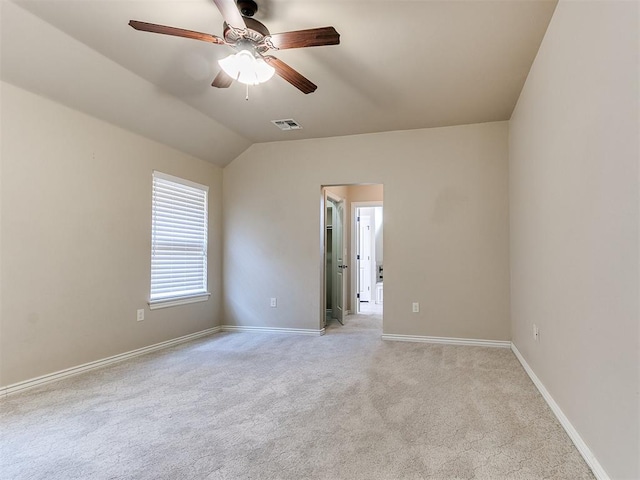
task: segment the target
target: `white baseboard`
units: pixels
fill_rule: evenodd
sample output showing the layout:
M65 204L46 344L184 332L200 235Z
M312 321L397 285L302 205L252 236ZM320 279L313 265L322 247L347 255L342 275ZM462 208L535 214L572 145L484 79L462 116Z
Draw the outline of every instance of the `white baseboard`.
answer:
M96 369L125 360L196 339L202 337L214 334L221 331L221 327L217 326L212 328L166 341L120 354L98 360L45 375L3 387L0 387L0 397L5 397L9 395L57 381L72 376Z
M272 327L244 326L224 325L221 327L222 331L235 332L252 332L288 334L310 335L315 336L320 336L325 334L325 328L317 330L311 329L286 328Z
M591 469L595 477L599 480L610 480L609 476L576 430L540 380L528 364L515 345L512 342L511 349L549 406L584 459Z
M511 348L511 341L505 341L460 338L443 337L423 336L402 335L395 334L382 334L382 340L396 341L415 342L452 345L477 346L500 348Z

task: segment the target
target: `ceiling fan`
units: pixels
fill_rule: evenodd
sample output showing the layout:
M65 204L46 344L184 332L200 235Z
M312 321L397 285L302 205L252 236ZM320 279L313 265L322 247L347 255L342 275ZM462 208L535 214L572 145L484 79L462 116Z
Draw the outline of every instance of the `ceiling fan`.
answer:
M301 91L306 94L314 92L317 86L284 62L271 55L265 54L270 50L276 50L340 44L340 36L333 26L271 34L264 24L252 18L258 8L254 0L227 0L213 0L223 17L223 38L214 35L173 27L132 20L128 24L135 29L144 31L193 39L220 45L228 45L235 49L237 53L219 61L222 68L213 81L212 86L219 88L228 88L234 80L253 85L266 81L275 73Z

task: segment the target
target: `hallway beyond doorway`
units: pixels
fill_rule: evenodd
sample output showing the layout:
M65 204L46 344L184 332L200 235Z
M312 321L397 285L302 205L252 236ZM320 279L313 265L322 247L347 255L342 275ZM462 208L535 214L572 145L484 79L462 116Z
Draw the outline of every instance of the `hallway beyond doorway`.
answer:
M359 313L363 315L378 315L382 317L383 313L383 304L378 304L374 302L360 302Z

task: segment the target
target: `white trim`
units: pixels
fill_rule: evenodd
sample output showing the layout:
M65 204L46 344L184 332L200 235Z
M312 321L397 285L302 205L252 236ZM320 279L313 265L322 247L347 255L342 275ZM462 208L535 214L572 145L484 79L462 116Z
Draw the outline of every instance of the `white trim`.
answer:
M187 304L208 301L211 294L210 292L189 296L174 298L151 300L148 303L150 310L165 308Z
M327 189L328 188L345 186L343 185L333 185L335 186L330 185L326 185L321 187L326 193L327 198L329 198L335 202L345 201L344 200L346 199L341 197L337 194Z
M51 383L72 376L83 373L155 351L163 349L199 338L221 332L221 327L218 326L198 332L127 352L66 369L3 387L0 387L0 397L5 397L29 389Z
M382 334L382 340L395 341L416 342L452 345L475 346L502 348L511 348L511 341L506 341L475 339L444 337L422 336L403 335L393 334Z
M166 180L202 190L209 192L209 186L198 183L179 177L168 174L155 170L152 172L153 176Z
M511 342L511 349L531 379L570 438L598 480L610 480L609 476L576 430L540 380L528 364L515 345Z
M321 336L325 334L325 329L323 328L318 330L310 329L289 328L271 327L247 326L223 325L221 329L226 332L250 332L288 334L293 334L317 336Z

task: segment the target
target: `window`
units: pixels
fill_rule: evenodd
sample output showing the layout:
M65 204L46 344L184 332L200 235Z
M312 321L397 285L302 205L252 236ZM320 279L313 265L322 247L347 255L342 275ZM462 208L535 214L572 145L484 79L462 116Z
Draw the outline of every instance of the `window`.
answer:
M151 269L150 309L207 300L209 295L207 291L207 249L208 215L207 207L208 187L155 171L153 175Z

